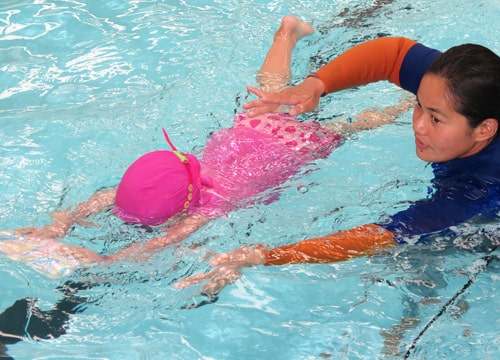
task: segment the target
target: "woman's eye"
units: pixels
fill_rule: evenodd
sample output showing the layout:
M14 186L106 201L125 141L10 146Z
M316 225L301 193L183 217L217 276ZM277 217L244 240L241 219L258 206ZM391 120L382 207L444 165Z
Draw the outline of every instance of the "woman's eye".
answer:
M431 118L434 123L438 123L441 121L439 119L432 115L431 114Z

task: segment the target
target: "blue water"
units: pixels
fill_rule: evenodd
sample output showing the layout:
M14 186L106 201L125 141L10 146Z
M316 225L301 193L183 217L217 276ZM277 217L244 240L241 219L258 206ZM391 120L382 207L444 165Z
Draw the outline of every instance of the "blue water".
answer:
M456 230L462 235L454 238L438 238L432 245L401 247L388 254L336 264L246 268L241 279L223 291L215 303L188 310L182 307L205 300L198 295L199 287L178 291L172 286L180 277L209 270L207 260L213 252L227 251L248 243L284 244L378 220L382 213L393 213L426 194L431 172L415 155L409 112L394 124L354 136L329 157L310 166L314 170L287 183L278 202L242 209L207 225L180 245L166 249L148 263L126 262L73 275L68 281L90 281L94 286L77 292L84 299L81 312L70 317L66 334L52 340L37 341L30 339L7 347L14 359L359 359L388 358L392 342L402 358L412 346L409 359L495 359L499 352L498 261L484 264L487 246L495 242L496 224L467 223ZM98 189L116 185L128 164L143 152L166 147L160 128L165 126L177 147L184 151L198 151L212 132L232 124L232 116L246 99L245 84L255 84L254 78L281 17L290 12L312 23L318 32L299 44L294 54L293 71L296 81L355 43L382 35L404 35L443 50L463 42L482 43L500 54L500 39L497 27L500 5L497 0L483 1L327 1L82 1L32 1L1 1L0 15L0 229L44 225L53 210L66 208L86 199ZM63 297L58 288L64 281L49 280L22 265L0 257L0 310L25 297L37 298L40 309L51 310ZM343 120L371 107L395 104L403 94L390 84L380 83L326 97L317 111L304 118L325 121ZM100 227L76 227L63 241L107 253L152 235L123 225L107 213L95 218ZM398 332L403 318L419 320Z

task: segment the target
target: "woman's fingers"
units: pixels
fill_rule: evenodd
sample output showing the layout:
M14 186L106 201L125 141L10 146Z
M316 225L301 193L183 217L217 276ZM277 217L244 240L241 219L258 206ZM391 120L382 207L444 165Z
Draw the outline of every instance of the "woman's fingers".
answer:
M184 289L192 285L194 285L204 281L214 276L220 271L219 268L217 268L207 273L193 275L185 278L181 280L174 284L174 287L177 288Z
M248 111L250 117L263 113L266 109L266 105L272 104L277 105L283 105L290 106L288 113L292 116L296 116L315 109L319 103L322 92L321 88L315 87L315 83L305 82L301 84L283 89L277 92L267 92L248 86L247 90L260 98L257 100L251 101L243 105L243 108Z
M202 291L207 294L216 295L222 291L226 285L229 285L235 282L241 277L241 273L235 268L229 267L220 267L218 273L212 277L208 283L203 287Z

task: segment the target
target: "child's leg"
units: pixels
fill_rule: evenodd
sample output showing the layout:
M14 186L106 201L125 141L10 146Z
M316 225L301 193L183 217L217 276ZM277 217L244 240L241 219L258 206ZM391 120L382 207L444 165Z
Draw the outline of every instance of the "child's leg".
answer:
M304 37L313 34L314 30L310 25L291 15L283 16L279 29L275 32L273 42L269 50L257 76L257 80L261 89L268 91L276 91L286 86L290 80L291 72L290 68L291 64L292 52L297 42Z

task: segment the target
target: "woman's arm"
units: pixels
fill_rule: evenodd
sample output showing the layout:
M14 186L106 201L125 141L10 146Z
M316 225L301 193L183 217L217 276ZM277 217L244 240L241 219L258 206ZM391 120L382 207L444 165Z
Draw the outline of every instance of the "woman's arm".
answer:
M348 230L342 231L319 238L307 239L294 244L286 245L271 249L261 249L264 256L264 265L280 265L294 263L322 263L343 261L358 257L374 254L376 251L397 245L395 243L393 233L377 225L370 224Z
M358 45L346 51L314 73L309 76L300 84L287 88L275 93L261 91L252 87L248 87L249 91L257 95L259 99L243 105L244 109L249 110L249 115L254 116L261 113L260 108L271 103L293 106L289 111L290 115L295 116L314 109L318 104L321 96L330 93L382 80L387 80L400 86L399 74L404 60L407 53L417 42L401 37L387 37L368 41Z
M362 256L370 255L382 250L396 245L393 233L376 224L369 224L349 230L342 231L319 238L308 239L292 244L282 246L271 249L267 249L261 246L255 247L246 246L231 252L220 254L214 257L209 264L216 268L209 273L196 275L183 279L175 287L184 288L208 280L210 281L203 287L203 291L209 294L215 294L219 292L227 285L237 280L240 268L257 265L279 265L295 263L325 263L343 261Z
M399 77L402 64L410 48L414 46L418 42L402 37L384 37L365 42L354 47L348 50L331 61L316 72L317 77L324 85L326 94L379 81L386 80L400 86L400 81Z
M362 256L371 255L377 251L386 248L396 245L394 238L393 233L380 226L373 224L370 224L331 234L324 237L308 239L299 242L270 249L259 247L254 248L246 247L228 253L220 254L214 257L211 262L211 266L218 266L228 263L240 263L244 266L264 264L262 265L279 265L295 263L323 263L343 261Z

